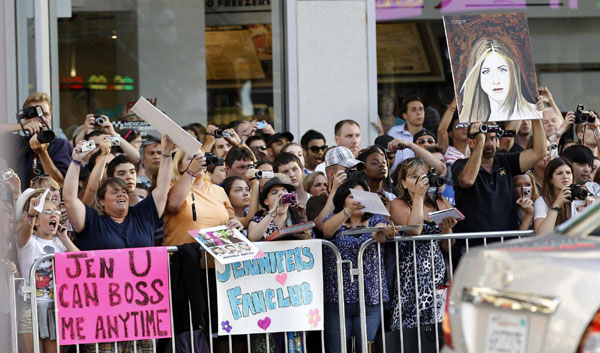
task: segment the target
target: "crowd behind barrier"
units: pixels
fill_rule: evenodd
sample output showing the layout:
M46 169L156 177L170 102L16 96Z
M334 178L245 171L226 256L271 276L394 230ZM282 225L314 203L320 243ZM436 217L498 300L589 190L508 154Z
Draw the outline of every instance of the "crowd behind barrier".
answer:
M441 299L448 281L461 256L473 246L488 245L496 231L507 236L516 231L529 235L549 232L595 201L600 193L598 115L590 110L562 113L547 87L540 87L536 108L544 118L492 124L460 124L454 99L438 114L440 122L426 120L428 110L420 96L398 97L392 92L381 93L378 138L365 149L358 122L340 119L334 129L334 141L327 141L322 132L310 129L299 139L289 132L276 132L268 122L240 120L224 126L194 124L182 127L202 144L195 153L187 153L168 137L143 137L134 129L116 130L117 122L91 113L82 119L82 124L69 139L51 134L52 105L46 93L34 93L24 102L19 124L2 125L0 181L2 224L0 228L4 263L3 278L17 277L3 298L36 305L12 307L11 338L21 352L57 352L53 261L44 261L55 253L136 248L202 246L213 255L232 256L245 252L249 244L268 241L321 239L326 246L322 255L324 304L322 334L300 331L237 338L218 336L217 303L207 298L220 296L214 282L220 262L205 254L186 270L187 281L177 282L203 298L199 301L191 299L185 310L195 314L185 322L207 329L211 334L191 335L192 346L205 336L209 351L342 352L354 347L359 351L385 349L388 333L392 342L397 341L390 332L401 332L403 347L417 346L423 352L437 352L443 344L438 326L443 313ZM198 239L189 232L216 227L239 231L248 242L234 238ZM98 344L99 351L164 351L159 344ZM382 208L365 208L372 194ZM434 337L428 345L422 342L423 330ZM127 112L127 119L142 120L132 112ZM31 266L41 261L41 268Z

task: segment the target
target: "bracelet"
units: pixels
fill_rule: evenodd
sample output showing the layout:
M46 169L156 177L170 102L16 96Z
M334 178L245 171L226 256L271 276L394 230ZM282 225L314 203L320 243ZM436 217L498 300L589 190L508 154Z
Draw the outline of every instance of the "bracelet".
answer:
M76 165L77 166L82 167L85 165L82 162L74 159L72 159L71 162L72 163Z
M189 175L195 178L196 178L198 174L193 172L188 169L187 168L185 172Z
M346 210L346 208L342 208L344 209L342 210L344 214L346 217L346 218L350 217L350 215Z
M598 135L598 131L597 129L593 131L593 134L596 139L600 139L600 135Z
M554 211L558 213L560 212L560 209L559 208L555 206L550 206L552 207L548 207L549 212L550 211Z
M250 181L256 180L259 178L255 177L253 177L248 180Z

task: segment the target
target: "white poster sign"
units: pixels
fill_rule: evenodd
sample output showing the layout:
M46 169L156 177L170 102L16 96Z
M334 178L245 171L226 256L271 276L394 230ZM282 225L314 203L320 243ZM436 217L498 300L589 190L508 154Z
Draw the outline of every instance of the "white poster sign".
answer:
M260 242L254 244L265 253L265 257L224 265L215 262L217 283L218 325L218 334L222 335L323 330L323 289L322 246L319 240Z
M202 144L172 120L165 114L149 102L144 97L140 97L136 104L130 109L142 119L150 124L155 129L164 134L167 134L171 140L189 155L195 155L202 146Z

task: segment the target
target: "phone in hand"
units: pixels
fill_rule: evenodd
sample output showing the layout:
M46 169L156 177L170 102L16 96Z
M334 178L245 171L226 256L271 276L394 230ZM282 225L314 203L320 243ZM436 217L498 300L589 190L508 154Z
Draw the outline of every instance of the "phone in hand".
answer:
M259 129L262 129L266 127L267 127L268 123L265 121L259 121L257 125L258 130Z

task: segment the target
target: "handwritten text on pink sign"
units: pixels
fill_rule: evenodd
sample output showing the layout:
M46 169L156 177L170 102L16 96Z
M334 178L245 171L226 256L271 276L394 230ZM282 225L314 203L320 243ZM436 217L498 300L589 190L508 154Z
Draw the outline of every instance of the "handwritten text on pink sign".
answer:
M171 331L168 279L168 254L166 248L145 248L109 250L69 253L57 253L55 258L57 321L60 343L65 345L79 343L109 342L171 337Z

